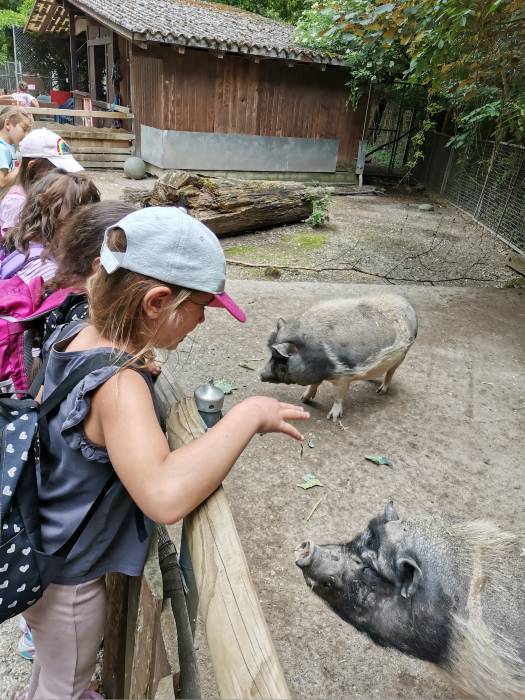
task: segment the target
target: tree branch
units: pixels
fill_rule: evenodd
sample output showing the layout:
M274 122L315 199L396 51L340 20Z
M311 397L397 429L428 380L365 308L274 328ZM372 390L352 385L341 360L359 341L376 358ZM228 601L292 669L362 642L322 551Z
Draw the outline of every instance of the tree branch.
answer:
M361 274L383 279L389 282L405 282L434 284L439 283L461 281L468 281L485 282L494 281L494 278L477 278L464 276L449 278L427 279L396 277L389 276L388 273L385 274L363 269L355 265L349 265L345 267L313 267L299 266L277 265L270 263L252 263L233 259L225 258L228 264L251 268L273 269L295 271L308 271L318 273L332 271L340 271L344 272L353 271Z

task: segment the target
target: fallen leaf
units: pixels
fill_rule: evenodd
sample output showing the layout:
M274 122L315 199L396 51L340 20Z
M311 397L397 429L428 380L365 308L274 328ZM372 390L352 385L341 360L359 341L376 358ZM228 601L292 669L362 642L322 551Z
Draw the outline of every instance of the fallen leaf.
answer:
M224 394L230 394L238 388L235 383L225 378L220 378L216 379L212 379L210 382L216 387L223 391Z
M388 457L381 455L365 455L365 459L374 463L378 465L381 465L392 466L392 462Z
M305 490L312 488L316 486L322 487L323 485L315 475L311 474L307 474L303 476L303 480L301 483L295 484L299 487Z

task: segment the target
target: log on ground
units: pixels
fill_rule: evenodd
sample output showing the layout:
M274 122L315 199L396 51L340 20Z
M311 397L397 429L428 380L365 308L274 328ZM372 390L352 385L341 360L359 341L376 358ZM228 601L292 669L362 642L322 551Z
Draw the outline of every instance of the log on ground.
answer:
M129 190L125 191L125 198L145 206L182 206L193 216L209 227L217 236L226 235L261 229L266 227L305 220L313 213L313 199L323 196L329 190L309 187L301 183L255 180L237 180L204 176L180 171L170 171L157 181L152 191L146 192Z

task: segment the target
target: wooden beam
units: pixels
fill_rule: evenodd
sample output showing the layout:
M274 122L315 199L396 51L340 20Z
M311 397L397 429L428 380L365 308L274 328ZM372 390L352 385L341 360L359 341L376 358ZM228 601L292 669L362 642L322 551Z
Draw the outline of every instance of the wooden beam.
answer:
M69 12L69 37L70 59L70 91L76 90L78 85L77 80L77 72L76 49L75 20L75 15L74 11L70 9Z
M207 500L185 519L189 544L200 600L200 611L205 628L209 650L220 698L291 698L290 693L258 598L224 490L221 485ZM190 442L205 431L193 399L184 398L170 412L167 422L168 441L172 450Z
M120 148L116 147L92 146L79 146L75 145L74 152L75 157L86 154L99 154L110 155L125 156L134 153L134 147L129 147Z
M133 114L111 111L112 112L83 110L46 108L27 107L25 109L28 113L36 115L42 115L84 117L89 117L105 119L118 119L122 120L133 119L134 115Z

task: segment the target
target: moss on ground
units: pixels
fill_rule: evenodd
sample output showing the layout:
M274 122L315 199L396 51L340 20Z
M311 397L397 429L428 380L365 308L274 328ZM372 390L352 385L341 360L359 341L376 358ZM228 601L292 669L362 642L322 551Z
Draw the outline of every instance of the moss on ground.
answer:
M234 246L225 249L224 251L226 256L241 256L254 254L258 252L260 248L256 246L242 245Z
M271 278L276 279L281 276L281 272L277 267L282 266L293 266L309 264L309 253L320 249L328 244L328 234L315 232L311 228L304 231L285 234L275 241L252 245L235 245L224 249L226 258L237 259L263 266L259 268L243 268L245 276L255 279Z
M289 237L290 241L304 250L316 250L321 248L328 243L327 242L328 237L327 234L313 233L303 233L299 234L295 234Z

